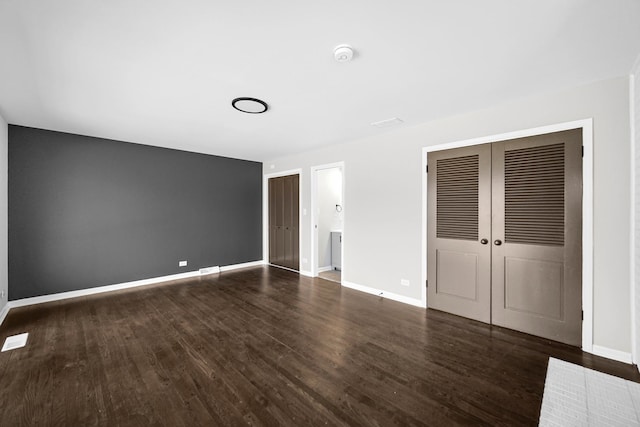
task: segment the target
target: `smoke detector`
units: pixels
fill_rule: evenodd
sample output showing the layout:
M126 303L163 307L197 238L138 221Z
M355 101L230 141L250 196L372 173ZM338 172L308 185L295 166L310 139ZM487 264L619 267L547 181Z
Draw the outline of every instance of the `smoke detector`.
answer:
M347 45L338 45L334 50L334 57L337 62L349 62L353 58L354 52L351 46Z

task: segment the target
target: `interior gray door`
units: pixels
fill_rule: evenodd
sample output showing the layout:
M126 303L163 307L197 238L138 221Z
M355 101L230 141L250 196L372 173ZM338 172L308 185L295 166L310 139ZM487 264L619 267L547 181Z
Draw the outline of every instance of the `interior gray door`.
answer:
M491 297L490 280L491 230L491 144L429 153L428 158L428 299L429 307L489 323Z
M574 345L581 346L582 306L582 129L566 131L463 148L428 153L428 216L427 239L428 307Z
M577 346L581 346L582 304L582 232L582 180L581 129L576 129L514 140L493 144L492 167L493 174L492 187L492 323L513 329Z

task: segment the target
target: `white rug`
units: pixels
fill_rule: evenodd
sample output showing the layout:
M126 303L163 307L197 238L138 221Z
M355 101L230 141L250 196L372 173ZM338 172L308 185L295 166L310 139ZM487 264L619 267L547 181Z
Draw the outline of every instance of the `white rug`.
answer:
M539 422L539 426L640 426L640 384L629 381L556 359L550 357L547 373Z

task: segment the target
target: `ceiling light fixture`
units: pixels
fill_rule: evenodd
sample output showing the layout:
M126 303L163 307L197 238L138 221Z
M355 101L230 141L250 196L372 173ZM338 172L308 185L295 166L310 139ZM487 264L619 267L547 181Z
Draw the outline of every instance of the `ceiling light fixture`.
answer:
M338 45L334 50L334 57L337 62L349 62L353 58L354 52L351 46L347 45Z
M232 106L237 110L245 113L254 114L260 114L265 112L269 109L267 103L261 100L255 98L247 97L237 97L232 102Z

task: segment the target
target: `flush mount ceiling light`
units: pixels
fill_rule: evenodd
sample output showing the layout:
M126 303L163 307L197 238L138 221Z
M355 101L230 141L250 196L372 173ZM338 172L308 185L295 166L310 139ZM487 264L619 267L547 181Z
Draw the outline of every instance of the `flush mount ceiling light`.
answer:
M334 57L337 62L349 62L353 58L354 52L351 46L347 45L338 45L334 50Z
M268 109L268 105L263 101L255 98L247 97L237 97L232 102L232 106L237 110L245 113L254 114L260 114L266 112Z

